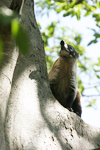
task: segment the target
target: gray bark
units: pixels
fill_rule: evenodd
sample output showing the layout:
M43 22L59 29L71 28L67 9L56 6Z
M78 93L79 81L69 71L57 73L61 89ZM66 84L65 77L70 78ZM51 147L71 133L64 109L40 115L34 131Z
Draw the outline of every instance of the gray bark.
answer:
M4 39L5 43L4 56L3 62L0 65L0 149L3 150L64 150L87 150L95 148L100 147L100 129L89 125L82 121L82 119L75 114L69 111L59 104L57 100L55 100L50 90L48 81L46 65L45 58L45 54L43 45L43 41L35 19L34 12L34 7L33 0L27 0L23 2L23 6L21 12L21 23L26 32L28 33L30 41L29 46L29 53L26 57L21 54L20 53L18 57L18 52L12 40L11 35L8 28L6 34L1 27L0 33L7 39ZM4 0L6 5L9 7L11 3L11 0Z
M18 56L18 52L16 48L14 43L13 42L11 35L10 26L2 26L0 22L0 35L4 43L2 44L4 44L3 55L3 59L4 60L0 61L0 150L6 149L5 144L5 139L4 128L6 113L8 102L9 97L11 89L12 80L15 67ZM1 2L0 1L0 6L4 7L3 6L3 3Z

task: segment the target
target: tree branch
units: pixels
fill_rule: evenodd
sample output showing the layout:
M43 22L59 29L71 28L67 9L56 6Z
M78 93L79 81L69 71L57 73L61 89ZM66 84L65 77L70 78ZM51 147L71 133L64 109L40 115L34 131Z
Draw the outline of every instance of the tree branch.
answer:
M100 86L100 85L95 85L97 86L89 87L84 88L87 89L96 88Z
M95 97L93 96L98 97L100 96L100 94L98 95L84 95L84 94L81 96L88 97Z

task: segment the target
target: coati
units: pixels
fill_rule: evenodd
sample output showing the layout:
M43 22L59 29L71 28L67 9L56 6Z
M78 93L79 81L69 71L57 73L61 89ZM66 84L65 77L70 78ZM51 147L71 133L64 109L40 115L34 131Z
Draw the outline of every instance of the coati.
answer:
M51 69L51 70L48 75L49 80L50 84L51 90L54 96L63 106L71 111L75 112L75 113L81 117L82 110L81 105L81 95L78 89L77 88L77 59L79 58L79 54L76 51L73 46L66 44L63 40L60 42L61 48L59 58L55 61Z

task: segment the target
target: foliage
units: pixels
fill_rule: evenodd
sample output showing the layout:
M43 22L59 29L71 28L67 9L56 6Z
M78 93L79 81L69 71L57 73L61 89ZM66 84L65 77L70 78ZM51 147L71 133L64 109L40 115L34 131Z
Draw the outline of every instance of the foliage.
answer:
M94 33L94 37L95 39L89 42L88 45L88 46L92 44L93 43L97 43L98 42L98 38L100 38L100 26L98 22L96 25L99 29L99 32L95 31L97 30L91 29ZM98 15L99 17L100 15L100 14ZM100 18L99 19L100 21Z
M27 54L28 50L28 37L23 29L20 24L18 20L20 16L16 13L9 9L5 7L1 7L0 10L0 23L1 25L6 27L10 25L11 27L11 33L16 43L19 48L19 49L24 55ZM0 59L2 59L3 53L3 42L1 38L0 40Z
M86 87L82 80L82 77L80 76L88 76L88 78L92 78L92 76L94 76L99 79L100 79L100 68L99 70L100 64L100 58L98 58L98 62L94 63L91 59L86 57L84 47L81 45L82 37L81 33L77 33L68 28L63 25L60 26L60 23L61 25L60 18L58 22L52 22L44 29L42 29L42 26L40 26L39 22L38 22L42 35L44 41L46 57L47 64L48 70L49 71L56 57L58 56L60 48L60 40L65 40L68 44L73 45L80 55L78 62L79 69L78 70L78 84L80 89L83 94L86 89ZM61 14L59 13L63 14L63 17L67 17L69 16L71 17L76 16L77 20L80 20L83 13L82 13L84 10L84 17L91 15L94 20L95 18L96 25L100 31L100 15L98 12L97 14L99 7L100 9L100 1L96 0L67 0L69 1L63 0L49 0L51 1L45 0L37 0L36 3L37 8L38 10L37 14L41 14L41 18L44 14L47 14L49 18L49 16L52 11L56 13L56 15ZM100 38L100 32L99 32L94 29L90 29L94 32L94 39L89 42L88 46L92 44L93 43L97 43L99 38ZM95 105L95 99L97 98L93 98L90 102L88 106L92 106ZM94 85L93 88L97 90L99 92L98 86ZM87 97L89 97L88 94Z
M100 150L100 148L95 148L97 149L92 149L95 150Z

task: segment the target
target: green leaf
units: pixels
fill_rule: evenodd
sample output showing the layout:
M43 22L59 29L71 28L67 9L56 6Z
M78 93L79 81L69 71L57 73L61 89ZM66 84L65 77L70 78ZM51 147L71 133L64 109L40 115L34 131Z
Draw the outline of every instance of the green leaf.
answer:
M100 72L100 70L96 70L94 69L95 72Z
M95 86L95 89L99 92L100 92L98 88Z
M88 43L88 46L92 44L93 43L97 43L97 40L96 39L91 41Z
M79 60L78 62L78 66L82 69L80 70L85 71L87 70L86 65L82 64Z
M68 12L62 15L65 17L71 15L71 14L72 13Z
M94 13L93 16L97 22L100 22L100 14L96 13Z
M95 103L95 99L94 98L91 102L90 101L91 105L97 105Z
M100 64L100 56L98 59L98 60Z
M85 107L91 107L93 105L90 104Z
M95 33L94 35L96 38L100 38L100 34L99 33Z
M77 77L78 83L78 89L80 89L80 92L83 93L84 92L84 88L83 83L79 77Z
M76 11L77 20L80 20L81 14L80 10L78 9L77 13Z
M84 16L85 16L85 17L90 15L91 13L91 11L87 11Z
M94 150L100 150L100 148L95 148L97 149L91 149Z
M95 76L99 79L100 79L100 76L98 75Z
M90 100L90 104L85 107L92 107L94 105L95 107L96 103L95 105L95 100L94 98L91 102Z
M11 27L12 30L11 31L14 38L16 38L18 34L20 27L19 21L17 20L13 20L12 23L12 29Z
M41 26L39 22L37 22L39 29L41 29Z
M100 1L97 1L96 3L98 8L100 8Z
M28 37L23 29L20 24L18 20L13 20L11 26L11 31L14 38L18 47L19 47L19 49L25 56L28 52Z
M94 65L99 66L100 64L98 63L94 63Z
M0 23L3 23L1 24L6 25L11 24L11 21L14 19L19 18L19 14L16 13L9 9L5 7L1 8L0 9Z

